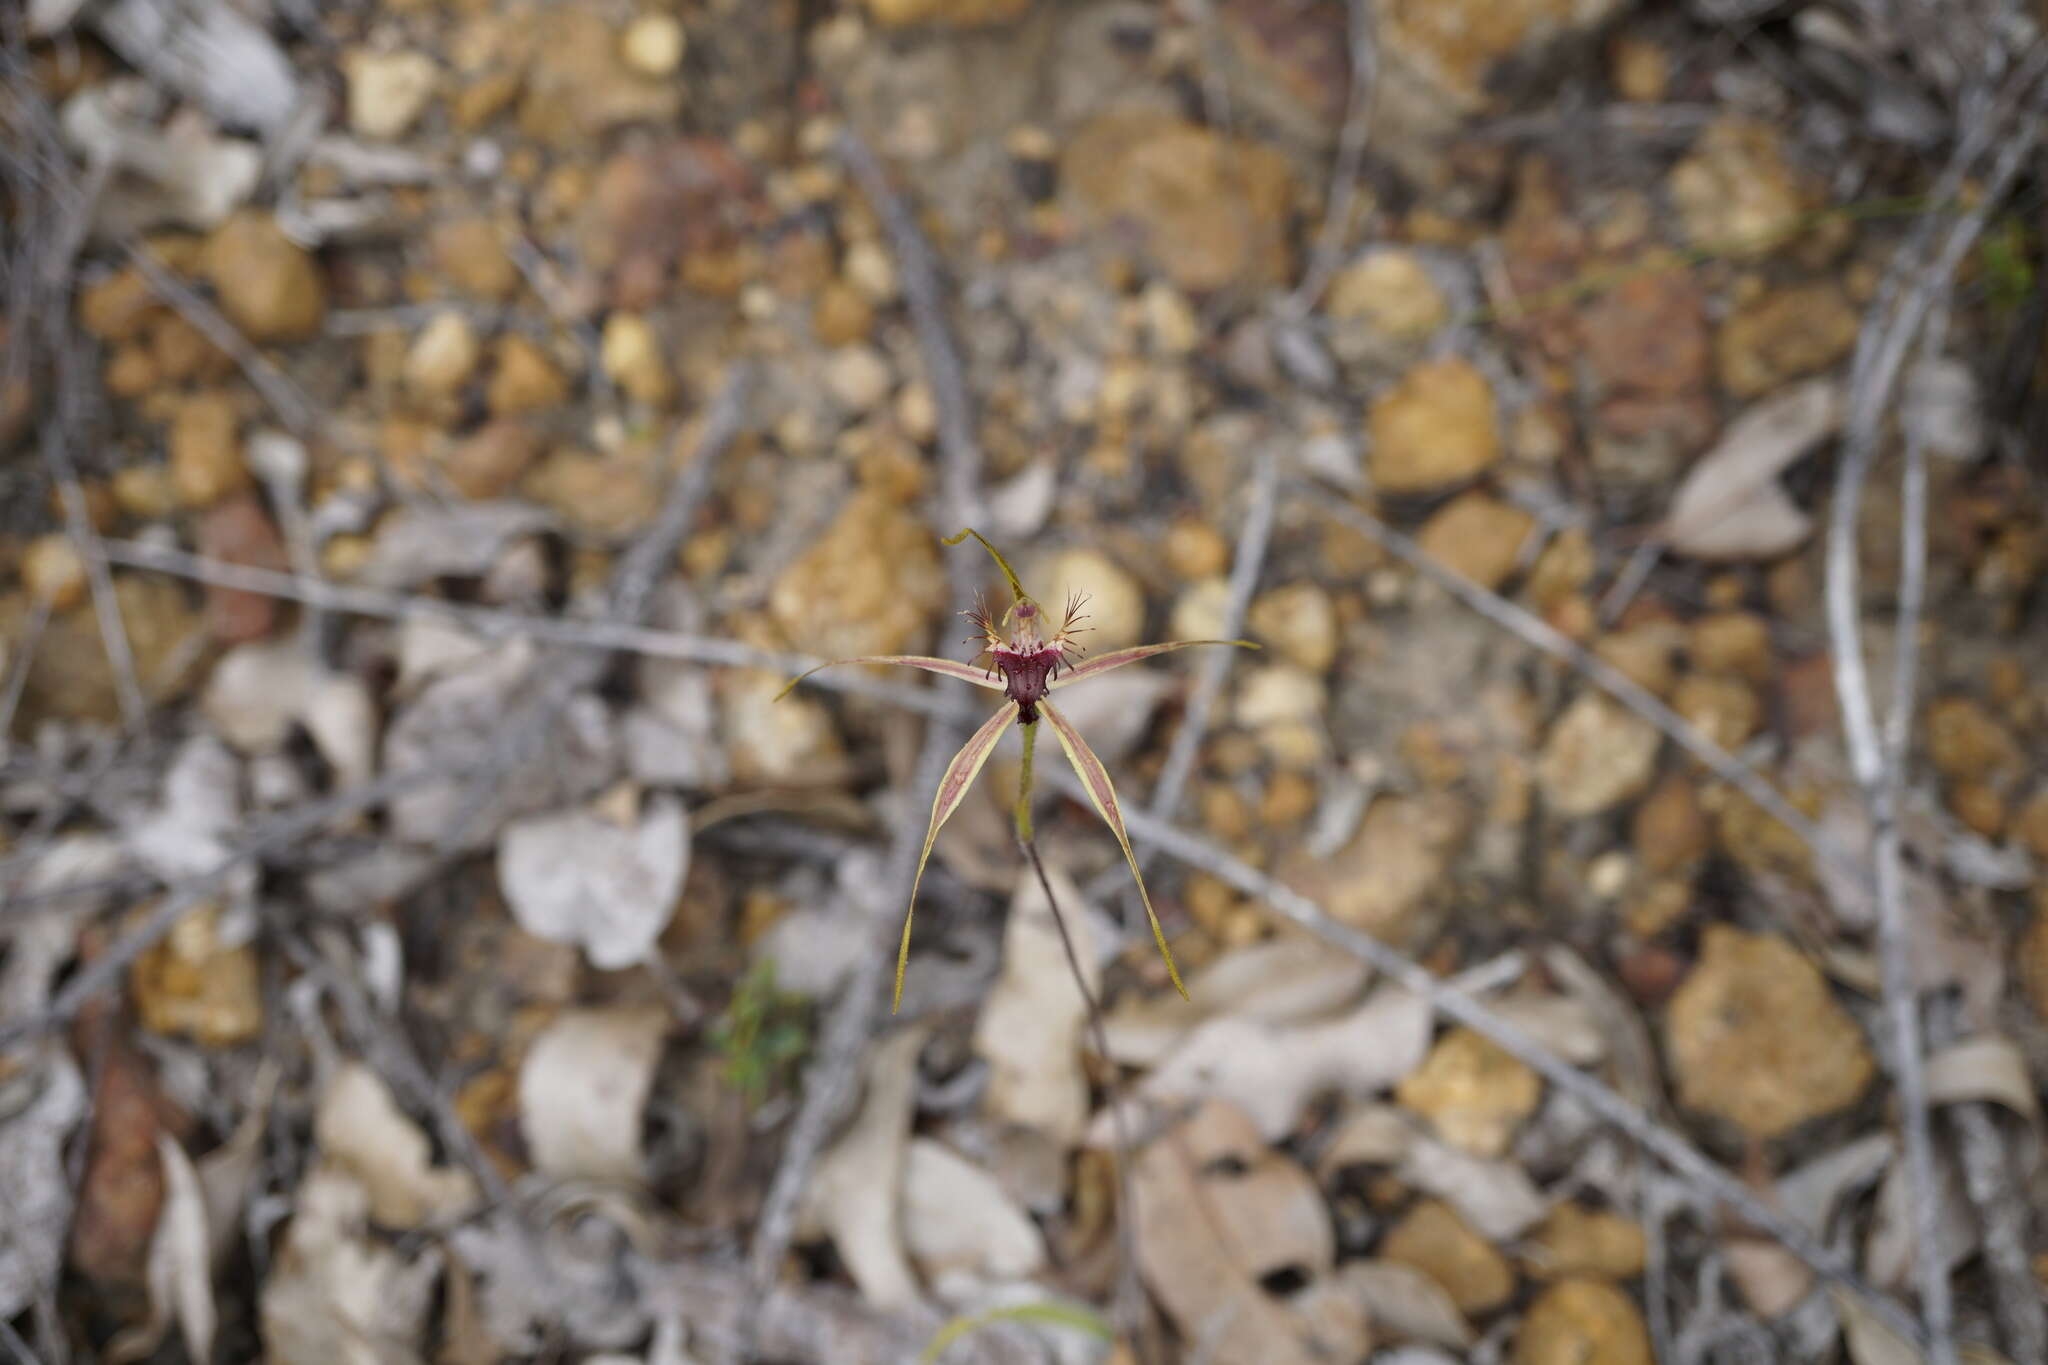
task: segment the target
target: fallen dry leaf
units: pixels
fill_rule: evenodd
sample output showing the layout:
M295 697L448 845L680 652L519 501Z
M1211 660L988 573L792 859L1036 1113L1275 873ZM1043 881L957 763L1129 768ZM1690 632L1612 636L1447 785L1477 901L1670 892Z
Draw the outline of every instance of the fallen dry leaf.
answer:
M1051 459L1038 459L1005 481L990 488L987 499L990 521L994 524L990 534L999 543L1024 541L1039 532L1052 511L1057 488L1058 462Z
M669 796L658 796L647 801L631 824L593 807L522 818L507 825L498 846L498 879L514 919L529 933L549 941L579 945L593 966L612 971L643 961L671 919L688 864L689 832L681 804Z
M1775 1200L1786 1214L1824 1237L1841 1201L1877 1181L1893 1160L1895 1143L1887 1133L1873 1133L1845 1144L1783 1175L1774 1186ZM1729 1272L1747 1305L1764 1318L1780 1318L1804 1301L1814 1282L1813 1272L1805 1264L1774 1241L1731 1234L1722 1240Z
M389 805L392 830L408 842L438 846L454 840L467 850L488 847L506 820L579 802L603 787L618 769L617 739L609 709L588 692L572 696L549 728L518 762L478 792L465 772L506 744L505 723L531 685L540 650L524 638L506 642L477 657L470 665L438 676L392 718L382 739L382 760L387 771L451 773L450 777L403 791Z
M1061 1145L1070 1145L1081 1137L1088 1119L1089 1093L1081 1062L1087 1019L1085 1003L1076 989L1052 913L1035 873L1026 868L1017 884L1004 932L1001 972L976 1021L973 1047L990 1067L983 1107L989 1118L1030 1128ZM1048 877L1064 913L1091 990L1097 989L1099 968L1080 891L1064 873L1048 867Z
M1502 995L1490 1003L1494 1014L1541 1047L1576 1066L1592 1066L1606 1059L1609 1043L1593 1004L1580 996L1531 991L1520 991Z
M291 1222L260 1296L261 1333L271 1365L380 1365L409 1358L424 1328L441 1268L442 1252L430 1244L408 1261L368 1237L369 1194L351 1174L324 1164L311 1170L296 1190Z
M1730 1236L1723 1239L1722 1248L1729 1275L1749 1308L1763 1318L1774 1320L1789 1313L1805 1300L1815 1281L1814 1273L1798 1258L1775 1242L1752 1237Z
M645 1177L641 1140L643 1113L671 1018L665 1010L648 1006L566 1010L535 1038L520 1067L518 1079L518 1120L535 1169L555 1177L638 1182Z
M1411 1266L1385 1260L1367 1259L1347 1262L1337 1270L1335 1278L1367 1311L1376 1329L1383 1336L1444 1346L1464 1350L1474 1341L1473 1329L1443 1288L1423 1272Z
M1832 1290L1831 1294L1841 1321L1845 1347L1852 1365L1925 1365L1921 1352L1863 1304L1859 1297L1841 1290Z
M1905 1162L1893 1162L1880 1185L1863 1252L1865 1273L1879 1286L1895 1289L1908 1283L1922 1249L1917 1243ZM1960 1174L1952 1160L1940 1155L1936 1163L1936 1254L1946 1273L1976 1251L1979 1239L1978 1219L1962 1187Z
M506 1357L539 1354L550 1335L563 1335L591 1349L622 1349L647 1334L649 1306L635 1296L621 1294L620 1250L627 1247L644 1256L653 1253L655 1232L648 1212L636 1195L618 1186L566 1181L555 1185L526 1208L507 1208L459 1224L448 1236L453 1251L473 1278L467 1335L493 1365ZM554 1234L533 1239L535 1225L551 1228Z
M835 871L835 894L819 898L817 903L802 903L780 915L752 947L751 960L772 962L777 987L792 993L822 998L838 988L873 942L868 916L900 913L901 907L875 905L882 880L880 858L870 849L849 850Z
M2039 1103L2026 1061L2016 1043L2002 1035L1980 1035L1952 1045L1931 1056L1927 1062L1927 1083L1929 1104L1939 1105L1978 1101L1997 1102L2034 1125L2039 1125Z
M720 788L729 781L729 768L717 735L715 697L710 674L700 666L650 658L641 660L638 668L640 700L622 714L621 728L629 771L642 782L688 789Z
M1449 1202L1472 1228L1491 1241L1505 1242L1522 1234L1541 1220L1549 1204L1520 1165L1508 1160L1495 1161L1477 1157L1425 1135L1417 1134L1396 1173L1399 1179Z
M369 1217L373 1223L390 1228L414 1228L429 1220L457 1214L472 1206L478 1196L473 1176L461 1167L434 1167L429 1138L397 1105L384 1081L366 1065L351 1061L338 1068L326 1084L314 1116L314 1136L323 1157L354 1176L367 1191Z
M58 972L76 951L81 922L105 909L107 896L92 894L59 897L14 907L0 921L0 1023L32 1018L46 1008ZM41 898L69 886L108 886L121 870L126 856L121 842L99 834L73 834L54 838L28 864L17 884L25 897Z
M1106 1041L1112 1057L1123 1065L1144 1066L1158 1064L1188 1032L1207 1019L1226 1015L1278 1024L1303 1022L1325 1015L1354 1001L1370 977L1370 967L1350 955L1332 953L1317 940L1298 935L1279 937L1231 951L1188 977L1188 998L1171 995L1125 1001L1105 1019Z
M1841 1321L1844 1342L1850 1365L1925 1365L1925 1357L1857 1297L1837 1289L1832 1296ZM1961 1365L2014 1365L2004 1355L1978 1342L1964 1342L1957 1349Z
M1831 380L1816 379L1792 386L1752 406L1728 425L1719 442L1696 461L1674 495L1662 526L1665 539L1677 553L1708 560L1755 560L1776 558L1801 544L1811 532L1812 519L1788 497L1777 478L1795 461L1839 428L1843 411L1839 386Z
M1269 1141L1289 1132L1311 1099L1334 1091L1359 1098L1386 1090L1419 1065L1429 1046L1432 1017L1426 1001L1404 990L1383 986L1352 1012L1325 1022L1283 1025L1235 1017L1216 1018L1198 1027L1143 1083L1138 1093L1152 1100L1215 1098L1238 1106Z
M87 1162L69 1227L68 1254L71 1269L104 1288L140 1287L145 1279L149 1243L160 1217L164 1173L155 1142L159 1131L181 1138L190 1127L189 1119L163 1091L154 1065L106 1013L88 1014L83 1032L104 1055L93 1083ZM40 1190L28 1203L33 1206L49 1196Z
M893 1033L871 1049L865 1068L867 1094L855 1118L819 1159L800 1211L799 1226L805 1234L829 1236L863 1296L878 1307L903 1307L918 1303L922 1294L905 1254L899 1214L918 1058L929 1032L919 1025Z
M201 116L175 119L161 131L126 114L108 87L97 87L83 91L65 103L59 116L65 141L88 161L108 166L115 173L94 205L92 229L105 240L116 240L170 225L201 230L216 227L255 190L262 168L262 150L249 140L220 136Z
M131 853L162 880L172 882L211 872L228 860L230 840L241 826L241 766L226 746L210 735L198 735L181 745L164 777L159 802L123 828L123 838Z
M1323 1180L1333 1180L1346 1166L1389 1166L1399 1180L1451 1204L1462 1218L1491 1242L1505 1242L1517 1237L1541 1220L1549 1204L1522 1167L1510 1160L1488 1160L1460 1150L1425 1133L1416 1120L1394 1105L1377 1103L1360 1106L1342 1120L1324 1150L1317 1167Z
M123 1332L107 1347L107 1359L116 1365L153 1354L174 1320L191 1359L210 1361L218 1321L211 1280L213 1260L205 1195L198 1173L178 1142L159 1132L157 1146L163 1171L165 1193L156 1229L151 1242L146 1273L149 1310L147 1321Z
M352 786L368 780L373 770L378 736L377 709L361 679L325 669L301 640L285 639L240 645L229 651L215 668L200 701L202 709L214 729L243 755L274 752L288 740L295 725L303 727L334 771L338 785Z
M941 1143L919 1137L910 1141L905 1162L899 1215L906 1249L924 1278L944 1300L958 1304L976 1299L991 1282L1017 1281L1037 1273L1046 1261L1045 1245L1036 1224L1011 1199L994 1176Z
M277 1083L278 1071L267 1062L255 1080L248 1109L227 1142L197 1161L196 1167L206 1210L209 1245L216 1273L243 1235L242 1213L257 1182L263 1151L262 1140L268 1126L270 1098Z
M1877 1132L1855 1139L1786 1173L1776 1181L1776 1198L1786 1213L1822 1236L1842 1200L1873 1183L1884 1173L1895 1153L1895 1142L1888 1133Z
M86 1111L86 1086L77 1066L62 1047L49 1045L0 1061L0 1155L0 1208L6 1209L9 1235L0 1239L0 1318L12 1319L55 1286L66 1243L65 1232L72 1216L72 1187L65 1170L65 1144Z
M440 578L481 578L514 542L551 530L555 521L547 512L530 504L513 502L464 502L445 506L407 505L380 524L370 558L358 575L366 584L389 589L410 589Z
M1133 1166L1137 1218L1136 1241L1140 1272L1193 1351L1216 1361L1259 1361L1267 1365L1292 1365L1357 1355L1356 1342L1321 1340L1312 1323L1262 1286L1263 1279L1282 1270L1312 1283L1331 1270L1335 1241L1321 1196L1305 1172L1271 1148L1247 1115L1228 1101L1211 1100L1149 1144Z

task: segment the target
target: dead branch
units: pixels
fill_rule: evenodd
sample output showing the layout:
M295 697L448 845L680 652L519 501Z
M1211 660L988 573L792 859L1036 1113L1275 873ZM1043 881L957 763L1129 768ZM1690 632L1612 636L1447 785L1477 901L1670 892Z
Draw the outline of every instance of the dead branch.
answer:
M841 131L836 151L879 216L895 256L934 403L937 439L942 460L942 493L949 520L945 533L985 523L985 509L979 487L981 460L967 379L948 325L937 258L907 205L892 189L877 157L850 127Z
M1936 1247L1940 1219L1919 1002L1913 979L1898 813L1915 673L1914 645L1903 639L1896 656L1889 744L1882 738L1863 657L1856 533L1863 491L1875 459L1885 414L1910 348L1951 280L1953 273L2038 140L2044 120L2036 113L1999 150L1978 200L1954 219L1937 249L1928 233L1915 234L1914 248L1898 254L1859 337L1854 359L1840 466L1827 537L1825 601L1837 694L1849 759L1872 823L1872 855L1885 1018L1891 1037L1915 1240L1921 1307L1934 1365L1954 1365L1952 1288ZM1909 449L1902 534L1907 572L1897 628L1903 638L1916 634L1924 584L1925 538L1924 454ZM1953 158L1944 177L1959 180L1974 160L1975 143L1997 135L1982 127ZM2039 83L2039 63L2030 63L2015 96Z
M318 408L304 390L251 342L212 302L178 278L142 243L132 243L127 249L128 257L158 299L177 312L212 345L233 360L254 389L287 430L304 440L312 440L323 428Z
M732 1352L750 1335L760 1352L777 1359L844 1362L848 1365L889 1365L914 1360L943 1324L938 1314L916 1310L882 1314L842 1291L818 1286L774 1286L764 1298L753 1293L749 1278L742 1272L692 1261L651 1261L634 1258L628 1262L647 1304L657 1312L673 1310L685 1319L700 1344ZM1003 1333L985 1333L948 1351L947 1361L1013 1365L1043 1357L1003 1340Z
M1156 818L1174 820L1208 728L1212 712L1237 651L1231 650L1207 651L1198 664L1182 723L1174 736L1146 809ZM1218 638L1233 639L1243 634L1245 618L1267 554L1277 502L1278 461L1270 450L1261 453L1256 467L1249 506L1235 547L1223 622ZM1123 869L1111 866L1088 888L1091 896L1104 896L1125 885ZM1135 914L1139 904L1134 887L1125 900ZM1141 870L1150 865L1149 852L1140 854Z
M323 610L395 621L427 617L452 622L489 639L523 638L559 646L795 674L825 661L811 656L768 651L728 639L607 621L538 616L514 611L455 603L434 597L343 585L305 576L231 563L139 541L112 540L104 543L110 562L194 581L279 598ZM967 713L935 691L882 686L862 677L826 673L811 680L818 685L932 715L958 719Z
M67 529L82 558L104 648L108 658L124 725L131 733L141 728L147 708L100 535L93 526L71 451L71 440L82 424L85 395L76 343L69 335L68 310L58 303L51 311L66 321L46 321L56 370L57 412L45 422L41 449L60 493Z
M1364 509L1317 492L1318 503L1326 514L1366 535L1472 609L1531 646L1564 663L1652 725L1796 835L1833 870L1860 883L1868 880L1867 871L1756 771L1707 736L1659 698L1614 667L1520 607L1451 570L1424 552L1412 538L1398 532Z
M1282 312L1304 318L1320 300L1341 261L1369 134L1378 69L1375 17L1371 0L1347 0L1349 75L1346 107L1337 142L1321 226L1313 246L1309 265L1297 287L1282 302Z
M36 651L49 618L49 605L47 599L39 597L32 605L30 613L19 638L13 642L7 662L10 670L4 694L0 694L0 747L4 747L25 689Z
M19 327L10 342L0 383L11 384L27 372L29 319L49 367L53 406L42 422L41 455L60 498L66 528L81 557L125 729L139 729L147 709L100 539L91 521L73 453L90 413L84 357L74 333L69 298L75 266L112 168L100 163L75 178L57 133L54 117L34 83L8 54L8 122L13 136L48 164L40 175L10 157L7 165L19 188L20 220L15 226L22 244L9 283L9 313Z
M1986 1101L1971 1101L1952 1107L1965 1190L1983 1228L1984 1263L1991 1288L1993 1314L2011 1360L2048 1360L2048 1308L2044 1306L2030 1248L2030 1201L2015 1194L2025 1186L2017 1179L1992 1106Z

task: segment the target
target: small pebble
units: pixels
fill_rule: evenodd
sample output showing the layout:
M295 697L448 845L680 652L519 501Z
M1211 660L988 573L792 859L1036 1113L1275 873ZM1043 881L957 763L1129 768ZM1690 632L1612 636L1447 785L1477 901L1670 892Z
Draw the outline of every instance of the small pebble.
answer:
M431 58L420 52L376 52L359 49L348 54L343 63L348 83L350 128L360 136L380 140L397 139L410 129L431 100L440 70Z
M22 582L34 597L44 601L54 613L68 610L83 600L87 585L84 561L70 537L63 533L52 533L36 538L24 549L20 569Z
M644 318L636 314L615 311L607 320L601 342L601 362L606 374L632 397L651 406L664 406L674 395L675 383L657 336Z
M878 351L867 345L844 346L834 352L826 364L825 383L832 395L847 408L858 413L870 412L887 397L892 386L893 376L888 363Z
M639 16L628 25L621 39L621 55L626 65L641 75L656 78L672 75L679 66L686 51L687 41L683 25L672 15L656 13Z
M445 398L459 391L474 372L481 358L481 345L466 315L458 311L450 310L436 314L415 338L406 355L403 374L406 387L417 395L426 398Z

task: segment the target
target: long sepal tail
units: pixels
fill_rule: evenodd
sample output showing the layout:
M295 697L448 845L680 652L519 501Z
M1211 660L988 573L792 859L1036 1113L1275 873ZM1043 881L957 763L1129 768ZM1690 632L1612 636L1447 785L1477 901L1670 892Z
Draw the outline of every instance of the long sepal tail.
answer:
M834 660L816 666L789 680L775 698L778 702L805 679L824 669L853 664L873 664L908 666L966 681L991 690L1003 690L1004 683L990 676L987 671L955 660L925 656L864 656Z
M1052 726L1062 748L1099 814L1117 838L1137 883L1151 929L1174 986L1184 999L1188 995L1151 902L1121 814L1119 802L1106 768L1071 723L1048 702L1040 702L1039 709Z
M948 818L959 808L971 786L1007 728L1017 720L1017 706L1007 701L976 731L950 761L935 795L929 827L918 861L899 946L891 1014L900 1006L911 936L917 892L938 833Z
M1052 689L1058 689L1123 666L1161 654L1195 646L1217 645L1256 649L1261 648L1256 643L1244 640L1204 640L1178 641L1131 647L1114 651L1086 660L1062 671L1048 686Z

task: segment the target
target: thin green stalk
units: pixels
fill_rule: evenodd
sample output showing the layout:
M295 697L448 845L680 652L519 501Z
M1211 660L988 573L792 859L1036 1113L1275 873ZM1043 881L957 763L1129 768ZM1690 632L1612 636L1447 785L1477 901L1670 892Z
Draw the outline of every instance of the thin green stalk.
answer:
M1038 727L1034 721L1021 726L1023 752L1015 814L1016 835L1020 844L1028 849L1033 845L1033 827L1031 807L1035 745Z
M1084 1003L1091 1041L1107 1065L1111 1061L1100 1003L1086 980L1081 959L1035 843L1031 807L1037 721L1021 724L1023 753L1014 818L1018 843L1033 868L1057 930L1071 974ZM1124 1109L1113 1094L1109 1098L1117 1182L1116 1226L1120 1259L1115 1314L1141 1360L1146 1360L1142 1289L1139 1282L1136 1254L1135 1202L1130 1170L1133 1150Z

